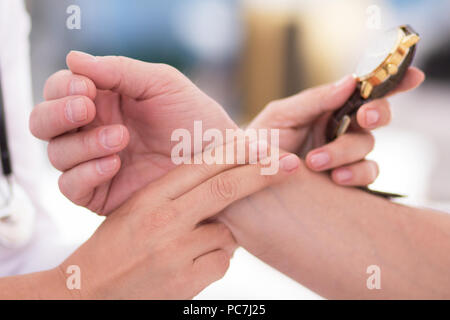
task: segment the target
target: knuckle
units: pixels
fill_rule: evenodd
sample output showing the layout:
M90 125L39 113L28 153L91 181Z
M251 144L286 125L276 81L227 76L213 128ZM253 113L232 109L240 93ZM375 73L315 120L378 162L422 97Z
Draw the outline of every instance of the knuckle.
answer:
M123 68L127 67L128 63L128 59L123 56L112 56L110 57L113 63L113 64L117 65L121 68Z
M157 82L155 82L152 84L155 89L156 90L162 93L172 92L176 92L188 89L188 88L192 89L191 83L184 75L184 74L174 67L167 64L157 64L154 66L160 75Z
M190 80L180 71L176 68L170 65L166 64L160 64L161 74L164 75L162 83L161 82L162 89L166 88L167 89L172 87L173 86L179 90L183 90L187 88L192 84Z
M237 195L237 182L234 177L226 173L224 173L210 180L210 192L212 196L216 199L220 201L225 201L223 202L232 201Z
M169 205L162 208L158 208L144 214L142 223L143 225L143 229L147 232L165 228L171 224L178 215L178 211Z
M269 111L274 111L278 108L279 104L279 100L275 100L270 102L266 105L265 109Z
M130 61L126 58L122 56L109 56L107 61L113 65L117 67L115 75L115 82L113 88L110 90L113 91L121 90L123 86L122 75L123 71L128 69L128 65L130 64Z
M197 169L199 175L203 177L207 177L211 175L210 172L212 167L209 165L205 163L204 163L200 165L195 165L194 168Z
M281 121L286 118L286 115L282 114L280 114L280 111L285 105L286 107L287 99L277 99L268 103L265 107L265 111L272 116L278 121Z
M159 64L159 67L162 72L168 76L172 78L178 78L182 76L182 73L176 68L170 65L166 64Z

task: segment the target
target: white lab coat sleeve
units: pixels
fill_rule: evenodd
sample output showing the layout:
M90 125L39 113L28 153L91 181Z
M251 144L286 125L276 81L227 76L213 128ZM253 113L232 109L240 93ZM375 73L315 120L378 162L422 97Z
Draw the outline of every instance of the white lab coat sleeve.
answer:
M31 27L30 19L25 9L24 2L19 0L0 0L0 55L5 112L9 147L11 155L15 182L19 184L31 200L36 216L36 222L34 236L28 246L14 251L0 251L0 276L38 271L56 266L74 249L61 248L58 230L50 217L43 199L50 199L42 194L45 190L45 179L50 171L44 144L32 136L29 130L29 117L33 106L31 84L30 60L29 53L29 35Z
M8 11L8 18L16 20L9 26L14 26L2 31L6 40L7 45L6 50L1 50L1 66L3 82L3 91L7 123L8 141L11 154L14 178L25 190L36 208L43 209L40 200L41 184L43 177L39 174L46 165L44 146L30 134L28 123L33 104L32 98L28 35L30 31L30 19L25 10L23 1L9 1Z

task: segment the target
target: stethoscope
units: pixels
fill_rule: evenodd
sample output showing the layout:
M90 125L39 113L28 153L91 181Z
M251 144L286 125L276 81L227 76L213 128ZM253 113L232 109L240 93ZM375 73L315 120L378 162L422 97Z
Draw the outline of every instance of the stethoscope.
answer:
M1 69L0 72L0 152L2 168L3 175L5 179L6 183L6 187L1 190L2 195L3 203L0 203L0 219L7 219L9 214L8 208L12 201L13 197L12 170L10 154L7 138L6 120L5 117L4 102L2 88Z

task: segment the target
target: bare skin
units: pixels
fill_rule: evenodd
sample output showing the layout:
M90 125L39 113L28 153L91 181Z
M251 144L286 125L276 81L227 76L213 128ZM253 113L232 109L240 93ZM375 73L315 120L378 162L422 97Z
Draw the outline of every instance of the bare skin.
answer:
M277 174L269 176L260 175L261 165L186 165L180 166L137 192L121 206L110 214L90 239L57 268L43 272L21 276L0 278L0 299L190 299L210 284L223 276L228 268L230 259L237 245L229 229L221 222L208 222L206 221L232 203L249 195L285 179L300 167L300 159L294 154L282 154L280 158L280 169ZM80 268L81 289L70 290L66 285L67 268L74 265Z
M220 219L230 227L239 243L261 259L326 297L333 298L391 298L448 297L448 262L443 256L448 248L448 217L439 213L399 206L350 188L339 188L324 176L302 170L297 176L276 187L271 187L243 200L227 209ZM281 128L285 144L281 146L292 152L303 152L307 137L313 135L313 146L321 149L309 151L305 165L318 172L333 169L332 177L335 182L344 185L364 185L373 181L376 176L375 164L362 159L371 149L373 142L366 130L385 125L390 121L390 111L387 102L383 100L365 106L358 112L357 121L359 126L355 126L352 134L345 135L331 144L323 146L323 131L326 118L332 110L340 106L354 89L354 82L348 77L339 83L310 90L293 97L272 103L250 126L257 127ZM381 291L369 291L366 286L366 268L373 264L380 265L382 272L383 282ZM423 73L411 68L408 75L400 86L399 91L407 90L415 87L423 81ZM329 154L329 163L316 167L313 155L324 151ZM430 269L420 263L421 252L428 249L435 254L428 257ZM352 171L352 180L340 181L338 171L343 168ZM55 92L63 92L69 82L60 81L64 86L53 86ZM417 234L422 234L426 240L415 250L419 240ZM33 133L44 138L38 126ZM444 246L433 238L437 233L443 242ZM46 119L37 112L34 119ZM83 191L83 187L74 180L73 184ZM416 275L428 280L413 280ZM281 120L279 115L291 115ZM376 111L379 115L375 117L370 111ZM348 152L340 152L345 145ZM52 123L47 123L47 128L53 128ZM410 273L401 273L405 270L406 265ZM99 79L94 79L98 88ZM74 145L72 140L66 145ZM72 164L76 168L81 164Z
M259 258L324 297L334 299L450 299L450 215L430 210L402 206L355 189L338 187L325 175L319 175L306 170L301 170L281 185L266 189L227 208L221 219L232 231L238 243ZM369 276L366 272L370 265L378 265L381 270L381 290L369 290L365 284Z
M72 201L104 216L118 206L134 192L174 168L171 158L171 133L178 128L185 128L192 131L194 120L202 120L204 129L215 128L223 132L237 127L218 103L206 95L182 74L173 68L165 65L147 63L122 57L94 57L78 52L71 52L66 59L69 68L52 75L47 81L44 92L45 102L38 104L33 111L30 121L31 132L38 138L49 141L48 152L50 160L55 167L62 172L59 182L62 193ZM352 77L345 77L343 81L308 90L293 97L271 103L253 123L252 127L280 128L279 124L284 123L286 127L281 128L281 149L292 152L307 148L306 137L315 130L317 137L322 129L315 123L322 122L329 112L339 107L352 93L356 84ZM344 167L356 172L354 178L344 181L335 180L338 184L353 185L366 185L376 178L378 170L376 164L370 161L360 162L373 147L373 138L367 130L358 129L340 139L339 143L331 144L326 147L333 161L324 167L314 168L313 161L308 161L310 168L320 171ZM377 100L363 107L358 114L358 125L366 129L367 110L375 110L379 115L379 120L370 129L386 125L390 118L390 108L385 100ZM423 74L416 69L411 69L399 91L411 90L423 81ZM340 152L342 145L352 145L350 157ZM309 150L309 157L319 150ZM323 145L316 140L315 148ZM76 115L76 109L80 112L78 121Z

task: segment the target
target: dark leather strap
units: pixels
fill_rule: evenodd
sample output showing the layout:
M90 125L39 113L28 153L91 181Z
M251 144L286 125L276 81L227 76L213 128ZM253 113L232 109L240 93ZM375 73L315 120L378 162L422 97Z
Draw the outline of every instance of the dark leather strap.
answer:
M361 95L361 84L359 84L353 93L343 106L333 113L327 125L326 136L328 143L336 139L339 126L342 120L346 116L353 117L361 106L373 100L381 98L397 87L405 75L414 58L416 50L416 44L409 49L408 54L402 62L396 75L391 76L381 84L377 86L375 86L369 98L365 100ZM401 195L371 190L367 188L359 188L370 193L387 198L402 197ZM413 34L418 34L409 26L404 26L403 29L406 35Z

